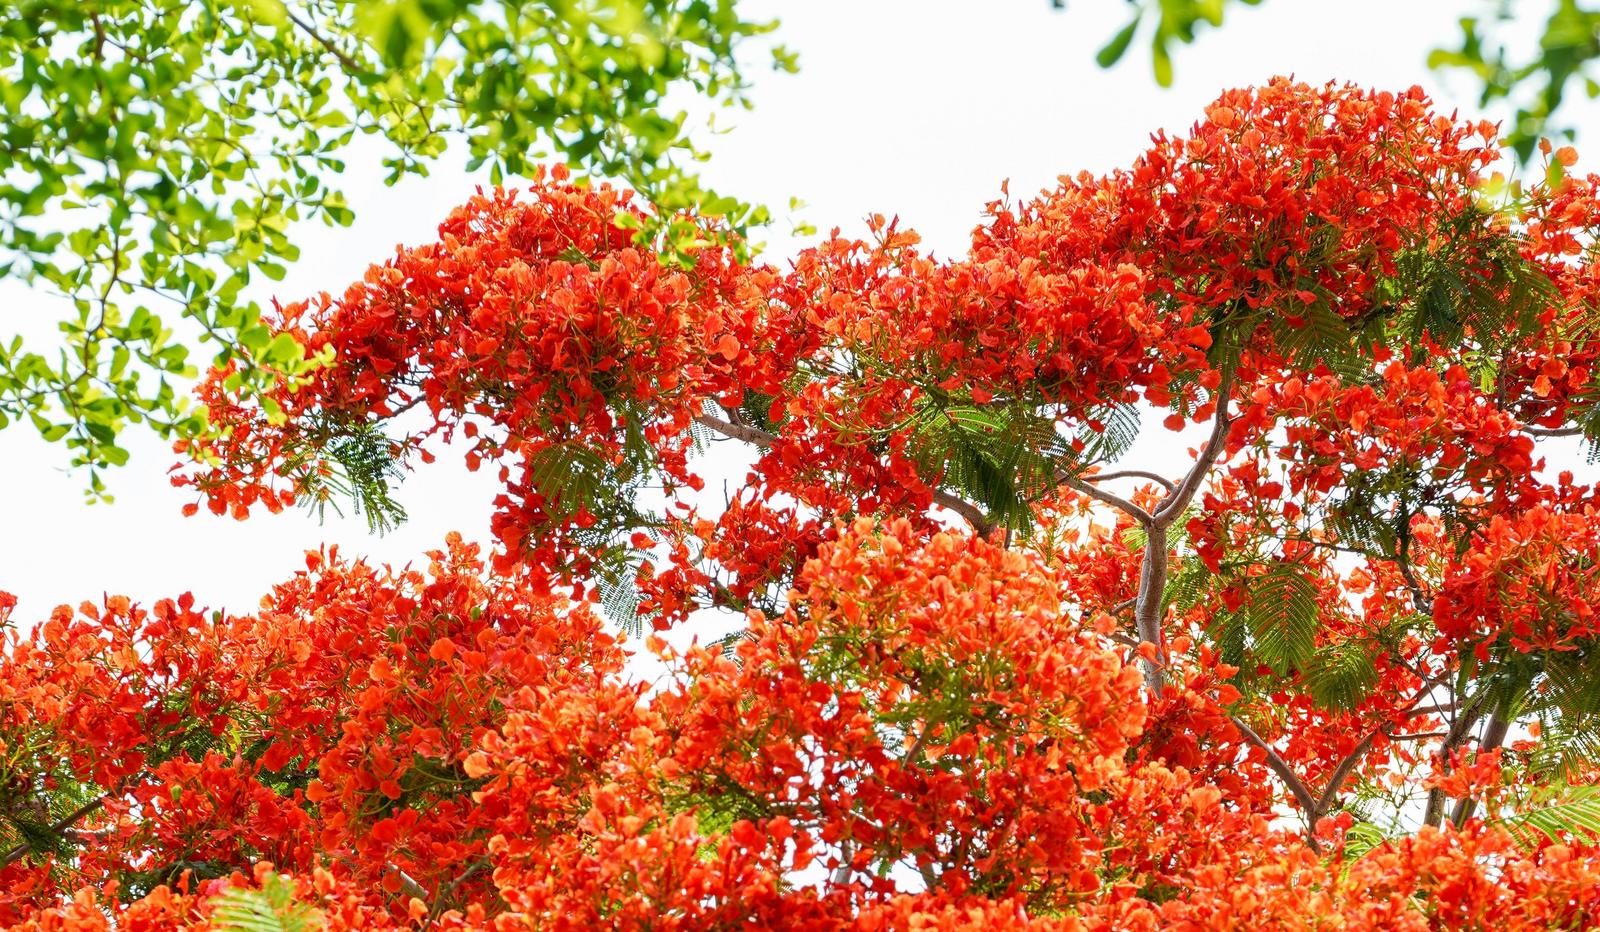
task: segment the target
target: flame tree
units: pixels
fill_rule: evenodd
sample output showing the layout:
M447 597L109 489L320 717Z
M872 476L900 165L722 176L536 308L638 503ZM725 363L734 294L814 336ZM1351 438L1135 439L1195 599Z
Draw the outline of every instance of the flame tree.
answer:
M1600 661L1594 658L1600 526L1593 486L1544 467L1545 438L1598 436L1594 230L1600 222L1600 178L1571 174L1575 152L1551 151L1536 185L1499 178L1495 127L1437 115L1423 95L1277 82L1223 95L1186 137L1159 136L1126 171L1071 177L1030 201L996 200L963 259L935 261L895 222L875 218L865 241L833 236L781 269L751 265L709 224L691 265L665 264L635 230L661 228L628 193L545 173L528 192L479 193L441 225L437 242L401 252L343 292L277 308L273 327L328 364L266 396L240 393L236 367L217 369L200 389L218 439L186 443L175 481L217 514L352 498L377 524L400 518L388 481L451 446L503 481L487 550L452 538L421 570L385 571L318 550L251 615L202 614L188 597L140 608L119 597L65 609L9 640L0 671L0 830L6 834L0 916L25 928L128 927L1355 929L1578 928L1600 922ZM752 464L741 486L709 496L695 456L708 443L746 446ZM1128 461L1149 412L1195 442L1180 462ZM718 644L658 637L710 611L743 622ZM656 655L664 677L641 684L625 668L635 642Z

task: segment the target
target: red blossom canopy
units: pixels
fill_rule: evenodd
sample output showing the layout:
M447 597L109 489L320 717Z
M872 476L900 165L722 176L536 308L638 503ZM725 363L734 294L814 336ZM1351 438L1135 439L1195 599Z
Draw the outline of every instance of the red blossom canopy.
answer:
M281 307L274 325L326 364L253 406L238 400L238 360L199 389L224 440L187 447L174 480L217 514L326 502L346 491L379 523L399 517L387 480L464 437L468 467L499 470L491 551L452 539L424 571L383 571L318 551L251 616L199 613L187 597L140 609L119 598L59 611L0 654L0 839L0 921L23 928L227 926L246 910L325 928L1351 929L1574 928L1600 924L1599 516L1594 485L1543 469L1551 437L1600 437L1595 240L1600 179L1569 176L1575 153L1551 152L1540 184L1499 179L1494 127L1435 114L1424 96L1279 81L1223 95L1186 137L1158 136L1128 170L1068 179L1029 202L995 201L964 258L936 261L896 222L873 217L866 241L832 236L782 269L741 263L714 225L678 217L673 235L703 239L690 266L667 263L634 233L647 206L551 169L523 192L480 193L444 221L436 243L402 251L345 292ZM1197 440L1181 463L1122 463L1150 412ZM748 444L754 465L725 498L705 491L696 456L723 439ZM709 609L740 619L737 633L713 644L680 636ZM665 674L640 683L627 659L641 639Z

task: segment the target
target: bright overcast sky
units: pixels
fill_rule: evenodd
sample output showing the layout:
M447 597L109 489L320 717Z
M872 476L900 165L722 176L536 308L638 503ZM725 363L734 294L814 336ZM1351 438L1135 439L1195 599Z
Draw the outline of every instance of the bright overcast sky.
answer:
M1183 131L1222 88L1260 83L1279 73L1314 82L1337 79L1397 90L1421 83L1446 108L1477 115L1472 98L1456 96L1423 66L1428 48L1453 40L1456 16L1488 8L1482 0L1269 0L1260 8L1231 7L1227 27L1177 55L1176 87L1161 91L1150 76L1148 52L1136 46L1119 69L1104 73L1093 64L1094 51L1126 20L1121 0L1071 0L1065 13L1051 11L1049 0L950 0L911 2L809 0L803 3L741 3L755 15L783 12L779 40L801 55L799 75L778 75L753 67L755 110L724 116L732 131L711 140L706 176L719 189L780 208L765 259L779 263L796 248L780 209L794 196L808 203L802 217L818 227L859 231L867 213L897 214L943 256L956 253L1005 178L1014 195L1027 196L1062 174L1128 165L1157 128ZM111 505L83 505L84 476L61 470L67 454L17 426L1 432L0 586L21 598L18 620L34 620L55 604L120 592L144 601L192 590L203 604L248 612L270 585L303 566L301 552L325 541L385 563L414 562L452 529L484 541L494 488L488 473L470 474L447 456L415 473L398 492L413 518L386 538L371 537L360 520L319 523L306 513L262 514L242 523L208 515L185 520L178 511L188 499L165 480L174 456L152 438L134 440L132 464L107 476L118 501ZM447 211L487 178L469 176L456 161L438 165L429 176L386 189L375 163L352 158L343 186L358 217L353 229L302 228L302 262L257 297L294 299L323 290L338 292L398 244L426 243ZM0 334L47 325L50 305L14 285L0 291L6 311ZM1567 119L1593 126L1578 137L1600 154L1600 123L1581 101Z

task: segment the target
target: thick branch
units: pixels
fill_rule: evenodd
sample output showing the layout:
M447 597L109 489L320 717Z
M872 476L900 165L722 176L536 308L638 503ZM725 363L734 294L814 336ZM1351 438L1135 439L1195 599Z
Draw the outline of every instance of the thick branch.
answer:
M850 884L852 877L854 851L849 839L841 843L839 862L831 879L836 886L846 886Z
M1490 717L1480 744L1480 751L1491 751L1501 746L1509 730L1510 720L1501 710L1497 710ZM1456 827L1460 828L1471 815L1475 806L1475 801L1468 796L1458 801L1451 815L1451 821Z
M1169 491L1153 515L1125 501L1118 505L1144 524L1147 539L1141 565L1141 573L1135 613L1135 628L1141 640L1156 647L1158 657L1140 659L1147 686L1158 694L1165 685L1162 625L1165 607L1164 598L1169 568L1168 538L1167 529L1187 507L1225 447L1231 417L1229 413L1232 373L1224 372L1214 393L1216 404L1212 433L1193 466L1176 488L1169 487ZM1069 479L1068 483L1099 499L1116 498L1086 483Z
M755 427L731 423L704 413L695 417L696 422L727 437L756 445L763 448L770 447L776 438L773 434Z
M1318 802L1315 818L1319 819L1331 809L1346 781L1370 748L1374 740L1382 730L1370 734L1357 745L1335 768Z
M1147 686L1158 695L1165 685L1164 667L1165 659L1161 624L1164 611L1164 598L1169 559L1167 533L1164 526L1153 524L1147 528L1147 538L1141 565L1141 574L1135 609L1135 629L1141 641L1153 645L1157 651L1157 658L1141 657L1141 666Z
M1314 835L1318 803L1305 783L1275 749L1239 718L1230 716L1230 720L1247 741L1265 752L1268 765L1284 782L1300 806L1307 820L1307 843L1315 852L1320 853L1320 847Z
M1232 421L1229 411L1233 374L1231 370L1225 370L1213 395L1216 402L1212 432L1207 443L1202 449L1194 465L1177 488L1165 498L1154 515L1154 523L1164 526L1171 523L1186 509L1224 448Z
M935 489L932 496L934 502L956 513L968 521L980 537L987 537L994 528L994 522L976 505L943 490Z
M1479 719L1482 701L1482 696L1476 701L1470 703L1456 719L1441 745L1440 756L1444 766L1448 768L1451 754L1466 738L1472 726ZM1424 816L1423 824L1435 827L1439 826L1444 816L1445 798L1443 790L1436 787L1429 790Z
M1347 755L1336 765L1318 802L1316 817L1320 818L1332 810L1345 783L1378 736L1387 734L1392 724L1385 724L1369 734ZM1443 732L1438 735L1418 734L1397 736L1388 734L1390 741L1418 740L1432 736L1442 736ZM1430 687L1425 686L1406 704L1413 705L1428 695Z

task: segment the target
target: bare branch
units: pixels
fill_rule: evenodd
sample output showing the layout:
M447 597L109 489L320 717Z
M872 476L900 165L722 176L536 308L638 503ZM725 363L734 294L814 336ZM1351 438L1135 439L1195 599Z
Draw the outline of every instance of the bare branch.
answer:
M1449 713L1459 711L1460 705L1457 701L1447 703L1438 703L1409 710L1404 713L1405 717L1416 717L1426 715L1433 715Z
M1544 428L1532 426L1523 427L1523 432L1536 437L1552 438L1578 436L1583 435L1583 429L1579 427L1549 428Z
M1317 804L1317 808L1314 818L1319 819L1330 810L1337 798L1345 782L1367 752L1375 739L1382 732L1381 728L1363 739L1335 768Z
M1496 710L1489 718L1479 745L1481 751L1491 751L1501 746L1509 730L1510 720L1502 711ZM1451 815L1451 822L1459 829L1471 815L1476 803L1469 797L1462 797L1457 803Z
M1216 404L1212 433L1193 466L1177 488L1165 498L1154 515L1154 523L1164 526L1170 523L1186 509L1224 448L1232 419L1229 409L1233 375L1232 370L1224 370L1219 383L1213 394Z
M1147 527L1151 525L1154 519L1151 514L1139 506L1121 497L1098 488L1063 471L1058 471L1058 478L1060 482L1097 500L1117 508L1132 517L1142 525Z
M1120 632L1097 632L1109 640L1120 645L1136 649L1142 642L1134 638Z
M1304 782L1274 748L1237 717L1230 716L1229 719L1247 741L1265 752L1268 765L1284 782L1299 804L1307 820L1307 842L1314 852L1320 853L1320 846L1314 835L1315 822L1318 803Z
M695 417L696 422L725 436L764 448L770 447L777 438L774 434L751 426L731 423L703 413Z
M1164 600L1169 560L1167 533L1164 525L1152 524L1146 528L1147 538L1141 562L1141 572L1134 617L1135 630L1142 641L1157 647L1158 658L1141 658L1142 671L1148 687L1158 694L1164 688L1165 678L1163 669L1165 658L1162 627Z
M854 852L850 840L847 839L841 843L839 862L831 879L836 886L846 886L851 883L853 867L852 861Z
M1466 705L1445 737L1440 747L1440 756L1444 766L1448 769L1452 752L1466 739L1471 728L1480 719L1484 696L1480 696ZM1423 824L1435 827L1439 826L1444 816L1445 794L1440 788L1434 786L1428 793L1424 815Z
M1170 480L1155 473L1143 470L1129 469L1098 473L1079 477L1084 481L1091 483L1126 478L1142 478L1151 480L1165 487L1169 493L1175 492L1177 485Z
M995 526L993 521L976 505L943 490L935 489L932 496L934 502L966 519L979 536L987 537Z

